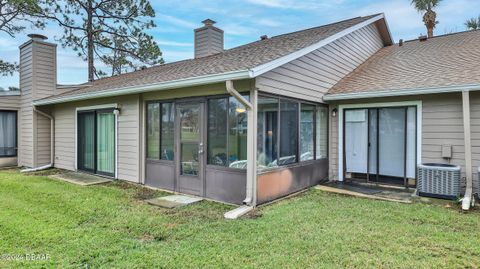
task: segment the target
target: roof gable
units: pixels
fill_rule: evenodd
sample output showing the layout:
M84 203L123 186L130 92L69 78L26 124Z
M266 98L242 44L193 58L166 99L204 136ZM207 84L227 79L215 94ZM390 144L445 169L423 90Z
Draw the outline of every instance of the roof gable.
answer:
M480 30L434 37L422 42L415 40L405 42L402 46L396 45L383 48L337 84L333 87L325 97L325 100L343 99L382 96L406 95L452 91L466 89L473 89L475 85L480 89L480 70L478 66L480 59L480 50L478 46L480 42Z
M90 85L86 84L77 89L58 95L35 101L35 105L41 105L57 103L75 100L80 100L149 91L176 88L217 82L229 80L253 78L300 57L369 24L379 21L383 21L382 25L386 25L383 13L371 16L355 18L331 24L277 36L263 40L258 41L227 50L221 53L205 57L166 64L116 76L97 80ZM385 40L386 44L391 43L391 39Z

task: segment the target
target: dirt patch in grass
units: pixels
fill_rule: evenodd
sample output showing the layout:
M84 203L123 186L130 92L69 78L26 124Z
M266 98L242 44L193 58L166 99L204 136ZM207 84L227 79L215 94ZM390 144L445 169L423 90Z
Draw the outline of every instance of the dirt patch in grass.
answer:
M111 183L112 186L122 189L131 191L132 193L132 198L136 200L142 200L140 201L151 199L162 195L164 193L163 192L144 187L140 185L122 181L116 181Z
M149 233L146 233L144 234L138 238L139 240L140 241L144 243L157 242L163 241L167 240L168 237L165 235L159 234L161 235L153 235Z
M142 188L137 188L135 194L134 193L134 198L138 200L144 200L151 199L157 196L158 196L158 192L149 188L141 187Z
M261 212L261 211L256 208L256 209L253 210L248 213L243 217L246 219L257 219L262 217L264 215Z
M26 175L31 176L48 176L60 174L67 171L64 170L55 168L50 168L48 169L34 172L30 172L26 173Z

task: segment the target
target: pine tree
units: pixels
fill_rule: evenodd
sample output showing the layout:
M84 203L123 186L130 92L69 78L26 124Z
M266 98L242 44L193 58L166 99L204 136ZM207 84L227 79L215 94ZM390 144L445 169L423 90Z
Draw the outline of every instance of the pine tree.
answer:
M32 24L38 27L44 27L41 21L36 21L28 16L28 13L39 11L39 7L36 0L0 0L0 32L2 32L13 38L18 33L24 30L26 24ZM4 61L0 59L0 75L3 76L12 75L18 68L17 63L11 63Z
M156 14L148 0L66 0L62 1L50 0L40 0L42 8L41 12L32 15L39 18L56 23L63 29L63 34L60 40L62 46L72 48L83 59L88 62L88 78L90 82L106 73L99 68L96 68L97 60L104 63L111 68L113 76L145 65L163 64L162 54L159 47L151 35L146 34L145 31L156 26L152 19Z

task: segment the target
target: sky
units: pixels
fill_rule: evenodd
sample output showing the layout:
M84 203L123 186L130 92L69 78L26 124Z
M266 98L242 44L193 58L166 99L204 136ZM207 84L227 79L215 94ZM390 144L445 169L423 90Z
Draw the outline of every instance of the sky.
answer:
M157 27L148 31L153 35L163 53L163 58L167 63L184 59L193 58L193 29L202 26L201 21L207 18L217 21L216 26L225 31L225 49L230 48L257 40L263 35L271 36L326 24L345 19L379 13L385 13L388 25L395 41L413 39L426 32L422 19L422 14L418 13L410 4L410 0L253 0L150 0L156 12L155 20ZM437 35L467 30L464 23L467 19L480 16L480 0L443 0L437 10L439 24L434 32ZM87 80L87 74L86 63L75 54L72 50L58 46L57 52L58 84L71 84L82 83ZM18 47L28 40L27 34L32 32L46 35L51 43L61 38L62 30L53 24L49 24L44 30L28 29L12 38L0 32L0 59L18 63L19 54ZM0 77L0 87L18 86L18 74L8 77Z

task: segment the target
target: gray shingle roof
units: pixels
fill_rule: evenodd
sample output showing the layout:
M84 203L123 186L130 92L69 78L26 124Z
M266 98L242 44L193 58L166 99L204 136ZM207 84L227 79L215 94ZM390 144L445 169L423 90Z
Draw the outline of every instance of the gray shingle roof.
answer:
M396 45L384 47L333 87L327 95L369 93L391 91L436 88L480 84L480 31L477 30L435 37L423 42L416 40L405 42L402 46Z
M140 86L208 75L219 74L237 71L247 70L272 61L312 45L346 29L375 17L376 15L359 17L331 24L286 34L273 37L265 40L261 40L241 46L226 50L224 52L201 58L185 60L157 66L133 72L94 81L90 86L81 86L77 89L58 95L44 99L83 95L92 92L107 91L113 89Z

